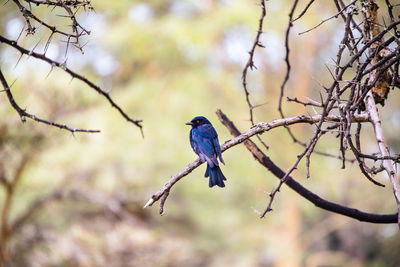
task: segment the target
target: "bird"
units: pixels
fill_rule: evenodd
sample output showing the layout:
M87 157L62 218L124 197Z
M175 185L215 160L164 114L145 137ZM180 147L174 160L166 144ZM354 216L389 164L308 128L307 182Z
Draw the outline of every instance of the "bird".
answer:
M191 129L189 135L190 144L193 150L199 157L201 162L203 163L207 160L207 168L205 174L205 178L209 177L209 186L210 188L216 185L220 187L225 187L224 181L226 179L219 166L218 158L221 163L225 164L221 154L221 150L220 145L218 140L218 136L216 131L208 119L202 116L196 116L191 121L186 123L186 125L190 125Z

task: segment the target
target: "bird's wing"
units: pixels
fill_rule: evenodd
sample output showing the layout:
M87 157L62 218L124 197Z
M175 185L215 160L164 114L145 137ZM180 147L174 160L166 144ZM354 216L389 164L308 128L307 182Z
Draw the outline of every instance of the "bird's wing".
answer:
M196 129L192 129L191 134L191 145L192 143L195 145L192 145L193 149L200 157L200 158L204 157L210 165L211 167L218 166L217 155L214 145L212 137L200 127Z
M213 138L213 144L217 155L222 163L225 164L225 163L222 157L221 150L218 138L217 136Z
M208 138L211 140L212 140L213 150L215 154L215 157L219 157L220 160L224 165L225 163L222 157L221 150L219 142L217 133L214 127L210 124L207 124L200 127L199 127L201 131L199 132L201 133L203 137Z

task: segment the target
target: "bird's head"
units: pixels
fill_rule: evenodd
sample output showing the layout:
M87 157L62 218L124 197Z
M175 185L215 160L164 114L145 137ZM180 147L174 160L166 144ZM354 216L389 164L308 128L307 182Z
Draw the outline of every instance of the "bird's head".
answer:
M191 121L186 123L186 125L190 125L194 128L199 126L202 125L207 124L211 124L208 119L202 116L198 116L194 118Z

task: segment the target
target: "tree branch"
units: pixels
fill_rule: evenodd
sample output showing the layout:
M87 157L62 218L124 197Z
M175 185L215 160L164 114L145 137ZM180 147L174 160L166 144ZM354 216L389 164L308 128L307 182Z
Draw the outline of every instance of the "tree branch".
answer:
M386 224L391 223L397 223L397 214L379 214L369 213L328 201L322 198L316 194L308 190L299 183L295 181L292 177L288 176L285 184L297 193L314 204L316 206L322 209L362 221L372 223ZM246 139L244 144L258 162L269 170L273 175L281 180L285 177L286 173L271 161L271 159L262 152L256 145L256 144L249 139ZM239 130L236 127L226 116L222 111L218 110L217 114L220 120L233 136L237 137L241 135Z
M381 67L369 73L369 75L366 87L373 86L367 93L366 97L364 100L366 108L371 120L380 152L383 157L390 157L390 152L385 140L380 118L375 102L375 97L382 97L383 100L389 89L389 83L390 83L388 75L386 75L387 72ZM380 33L378 15L378 6L375 0L369 0L365 9L363 9L366 18L366 22L369 36L371 39L376 37ZM389 178L392 185L394 195L396 200L398 215L400 216L400 183L396 176L392 161L388 159L382 161L382 164ZM370 55L375 55L370 65L381 66L377 64L381 58L380 54L375 52L375 48L379 46L383 43L383 39L378 39L374 45L370 47L369 52ZM397 221L400 229L400 217L398 217Z
M260 2L261 10L261 16L260 14L258 29L257 34L251 48L249 52L249 57L247 62L242 72L242 86L245 92L246 102L247 102L250 114L250 122L254 125L253 113L253 109L259 105L254 106L251 102L249 97L250 95L249 91L247 87L247 74L249 69L252 70L257 67L254 64L254 59L255 51L257 46L260 47L264 48L264 45L260 42L261 35L263 32L263 25L264 19L266 15L265 0L261 0Z
M263 25L266 14L265 0L260 1L261 10L261 14L259 20L257 35L256 36L249 52L249 57L247 62L242 72L242 86L245 93L246 101L248 105L250 117L251 126L255 125L254 121L254 117L253 110L262 105L253 105L250 99L250 93L247 87L247 74L249 69L253 71L253 68L257 69L254 63L255 50L258 47L264 48L265 46L261 43L260 39L263 32ZM258 140L262 143L264 147L268 150L269 148L261 138L258 134L257 136Z
M239 135L232 139L225 142L221 147L222 152L247 140L254 135L263 133L277 127L285 126L295 124L304 123L313 124L321 122L322 116L320 115L311 116L299 115L301 116L290 117L279 119L277 119L267 123L262 122L257 124L251 128L247 131ZM153 195L145 205L144 208L146 208L152 205L168 192L168 194L173 185L181 179L186 176L196 168L201 165L200 159L196 159L196 160L177 173L173 175L165 185ZM369 121L368 114L359 114L352 117L352 122L365 122ZM340 122L341 118L340 116L333 115L329 115L324 117L324 122ZM160 214L162 214L165 208L163 208L166 198L166 196L160 204Z
M105 91L96 85L85 77L75 72L68 68L65 64L57 62L45 56L45 54L40 54L36 52L28 50L18 45L16 41L12 41L0 35L0 43L4 43L16 49L22 54L28 55L41 60L48 63L52 68L57 67L63 70L69 74L73 78L75 78L81 81L107 99L107 100L111 105L114 108L129 122L139 127L143 135L141 122L143 120L137 120L133 119L124 112L120 106L116 104L112 98L110 97L109 93Z
M101 130L82 129L76 128L72 128L64 124L60 124L55 122L43 119L36 116L27 112L26 110L21 108L16 102L11 92L11 90L0 68L0 81L7 95L9 101L12 107L16 110L20 117L22 122L25 122L27 117L35 121L62 129L68 130L72 133L78 132L93 133L99 133L100 131Z
M387 145L384 138L384 135L376 105L375 104L374 98L371 91L369 91L365 100L366 104L366 108L370 116L373 125L376 138L380 152L383 157L390 157L390 153ZM394 195L396 200L398 213L400 215L400 185L399 181L396 176L394 168L392 164L392 160L388 159L382 160L382 163L384 168L389 177L390 181L392 185ZM399 228L400 226L400 217L398 218Z

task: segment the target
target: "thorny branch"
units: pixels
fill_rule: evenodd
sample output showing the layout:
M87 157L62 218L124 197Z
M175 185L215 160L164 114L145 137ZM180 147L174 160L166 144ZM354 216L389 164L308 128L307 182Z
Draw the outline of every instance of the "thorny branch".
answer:
M398 80L398 76L397 72L389 73L393 65L397 65L399 60L397 51L399 47L389 50L388 45L394 41L397 32L390 33L400 22L400 20L391 19L391 24L381 30L377 21L370 23L370 18L364 18L364 27L368 29L366 33L361 31L354 19L354 15L358 15L358 9L354 4L358 1L353 1L349 4L345 5L343 1L335 1L337 7L339 12L329 19L336 18L339 14L343 19L345 28L343 38L339 46L334 71L329 70L333 79L332 86L323 89L327 92L326 101L320 105L312 104L316 108L322 108L322 118L331 112L338 111L341 117L341 122L339 134L340 138L340 150L342 154L343 164L344 169L345 152L350 144L351 150L359 163L360 170L366 178L378 185L382 185L376 181L371 177L376 173L376 169L367 167L363 159L368 157L361 157L362 153L359 144L361 130L361 126L358 127L356 137L357 149L352 143L350 118L357 112L361 112L366 108L363 104L363 100L374 102L374 99L383 105L389 90L385 84L388 81ZM311 155L312 151L320 137L320 126L317 129L304 151L298 156L296 161L286 174L277 187L271 194L268 206L262 215L271 210L270 208L275 195L284 182L286 177L294 170L301 159L304 155ZM343 81L344 73L352 67L354 62L357 62L356 72L353 79L349 81ZM396 157L392 157L387 153L380 149L382 157L393 159L392 161L388 160L382 161L383 165L390 166L393 171L393 163L399 162ZM363 35L365 39L364 46L359 47L360 42L354 40L355 33L352 31L358 31L358 35ZM349 61L343 65L344 53L346 50L352 56ZM364 10L372 7L371 2L361 1ZM378 120L380 124L379 117L374 119L370 111L369 113L375 129ZM367 54L367 58L364 62L360 59L368 49L375 52ZM374 79L369 79L370 83L366 84L362 79L368 79L367 75L372 75L375 74ZM388 33L393 36L383 43L383 36ZM388 172L392 179L396 180L394 171ZM350 93L347 99L342 97L346 91ZM309 160L306 156L306 166L309 167ZM295 7L297 3L293 3L292 12ZM283 85L287 82L287 77L285 77ZM289 21L288 32L291 26ZM283 95L283 90L281 87L281 95ZM373 8L377 11L377 5ZM381 147L383 143L378 141ZM321 120L319 126L323 125ZM286 43L286 48L288 51L288 46ZM367 110L371 109L367 105ZM323 20L321 24L326 21L328 20ZM341 86L342 82L346 85ZM316 29L316 26L310 30ZM392 186L395 188L400 188L396 186ZM366 70L367 66L371 67ZM395 199L398 200L397 194ZM375 59L379 56L379 60ZM312 1L308 3L311 5ZM354 26L352 29L350 25ZM277 109L281 112L280 108Z
M230 130L235 137L222 146L222 151L243 142L257 160L271 171L280 181L277 187L272 191L267 207L261 217L271 210L273 200L281 187L285 183L293 189L293 183L297 184L290 176L304 158L308 177L311 155L317 153L314 149L319 141L329 132L334 133L339 140L340 159L342 160L342 168L346 168L345 163L348 159L350 152L358 163L361 173L370 181L379 186L384 186L374 179L374 175L385 170L389 176L394 192L399 212L400 210L400 186L393 165L400 163L400 156L391 155L383 137L381 122L375 103L383 105L389 94L390 88L400 87L399 67L400 57L400 44L398 28L400 18L395 16L394 9L400 6L390 4L390 0L385 0L387 13L390 20L389 24L381 25L378 20L378 7L374 0L354 0L346 2L342 0L332 0L338 12L327 19L322 19L321 23L305 32L318 31L326 21L333 20L342 27L342 38L337 50L333 66L327 68L327 73L331 75L332 80L329 85L322 85L321 101L310 100L302 101L295 97L287 96L287 101L312 107L315 113L320 115L286 117L283 110L283 100L292 68L290 60L290 33L296 21L307 15L307 11L317 1L309 0L299 14L295 17L295 12L299 1L295 0L290 8L288 24L285 31L285 58L286 72L280 88L280 96L278 102L278 111L282 118L268 123L253 123L253 112L254 106L250 103L246 77L248 69L253 67L254 51L259 44L259 37L266 11L266 4L262 1L261 9L262 15L259 22L259 30L251 49L249 58L242 75L243 85L253 127L244 133L240 134L230 121L219 112L220 119ZM285 127L294 142L302 145L305 149L297 157L291 168L284 173L247 138L271 129L271 122L273 127ZM385 219L376 214L372 215L373 219L366 214L360 215L359 211L345 207L339 207L325 203L320 205L321 198L317 196L313 199L314 193L306 193L294 185L294 190L318 206L322 208L361 220L361 216L370 222L391 223L400 222L396 214L384 215ZM149 206L161 198L160 213L162 213L164 204L172 186L180 179L188 174L201 163L197 160L173 176L159 191L155 193L145 206ZM365 153L361 144L361 140L365 134L361 123L354 120L366 116L362 122L371 122L374 128L379 150L372 153ZM295 137L290 127L293 123L311 123L316 125L315 131L306 143L299 140ZM354 131L354 123L358 124ZM375 163L382 164L378 168Z
M326 22L332 19L336 18L341 14L349 7L354 4L354 3L359 0L355 0L353 1L345 6L345 7L340 10L337 14L333 15L330 17L326 19L323 19L320 23L309 29L305 31L299 33L299 35L301 35L309 32L319 27ZM297 20L296 18L294 21ZM313 1L309 2L312 3L312 2Z
M247 62L243 70L242 75L242 83L243 89L245 92L246 101L248 105L250 114L250 122L254 125L253 111L256 106L253 105L250 100L250 95L249 91L247 87L247 74L249 69L251 70L256 69L254 62L255 51L257 47L265 48L264 47L260 40L261 36L263 32L263 25L264 19L266 15L265 2L265 0L261 0L260 2L261 10L261 14L259 20L259 25L256 37L251 48L249 52L249 57Z
M382 53L376 53L375 48L381 45L382 40L379 40L370 47L369 52L375 58L371 61L371 65L379 66L374 71L370 72L367 83L373 86L368 92L365 99L365 105L371 119L374 129L376 138L380 152L383 157L390 157L390 154L388 146L385 140L380 118L375 102L374 93L381 97L386 98L389 90L389 85L392 79L389 74L389 70L385 70L379 77L377 74L383 71L379 71L379 69L383 64L378 65L379 60L382 58ZM369 0L366 5L366 9L363 9L363 13L366 19L367 30L370 38L374 38L380 32L378 16L378 6L375 0ZM400 184L393 166L392 160L387 159L382 161L382 166L385 170L390 180L397 205L398 216L400 213ZM400 229L400 217L398 218L398 225Z
M302 102L295 98L289 98L289 101L312 106L316 109L321 109L322 117L313 136L305 147L304 151L298 155L296 161L270 195L270 201L263 215L270 210L273 199L288 176L298 165L303 157L306 156L306 165L308 174L309 158L322 135L323 131L328 131L333 129L321 128L324 116L338 111L342 120L339 126L340 147L343 163L345 169L345 152L350 148L359 164L360 169L366 178L377 185L382 185L371 177L376 174L376 167L368 167L363 158L376 158L376 155L365 156L358 144L356 148L352 142L351 125L351 117L367 108L363 103L365 99L372 99L383 105L389 91L388 85L390 80L393 87L398 79L398 71L393 71L398 65L399 59L397 35L396 28L400 21L394 19L392 14L390 25L384 27L377 22L371 23L371 19L364 16L362 23L356 22L355 18L358 14L358 8L355 4L359 1L352 1L348 4L335 0L338 13L307 31L315 30L326 21L342 16L344 23L344 29L342 41L338 47L334 70L327 69L333 78L331 86L323 87L326 93L325 101L317 104L313 102ZM285 117L281 109L285 86L288 80L291 67L288 56L289 50L288 33L292 27L295 20L290 20L298 3L294 2L289 17L289 24L286 30L285 46L287 51L285 60L287 67L287 71L281 87L281 96L278 109L282 117ZM388 158L382 162L393 169L392 164L399 162L398 158L384 152L380 149L381 157ZM356 71L351 80L343 80L344 75L350 71L356 62ZM372 7L371 2L367 1L360 1L364 11ZM359 144L361 133L361 127L359 127L356 137L356 143ZM397 40L397 47L391 49L387 47ZM351 56L348 60L344 62L346 52ZM314 1L309 1L305 9L309 8ZM387 34L391 35L385 42L383 38ZM297 140L288 129L295 143ZM361 29L360 24L364 24L365 31ZM359 34L364 38L354 39ZM375 125L374 118L371 116L371 122ZM306 11L303 11L298 17L303 16ZM374 74L374 79L367 78ZM389 172L394 179L394 172ZM374 53L365 54L368 50ZM362 56L367 58L362 60ZM369 94L373 98L368 98Z
M261 43L260 39L263 32L263 26L264 20L266 15L265 0L260 1L261 10L261 14L259 20L259 24L257 33L255 39L251 48L249 52L249 57L247 62L242 72L242 84L248 106L249 107L250 121L252 126L255 124L254 119L253 110L261 105L253 105L250 99L250 94L249 90L247 86L247 78L248 70L258 69L257 68L254 63L255 50L258 47L264 48L265 46ZM267 150L269 148L261 138L258 134L257 136L258 140L262 143Z
M289 80L290 76L291 66L289 57L290 55L289 40L291 28L292 28L293 24L292 20L293 20L294 13L298 3L298 0L295 0L292 6L291 10L289 14L289 20L285 35L285 59L286 71L285 76L280 88L280 93L278 105L278 109L279 113L281 116L281 118L284 118L285 116L282 109L282 103L284 95L286 85ZM285 127L287 130L292 139L295 143L299 143L304 145L304 143L300 142L293 134L289 127Z
M260 122L252 127L247 131L236 137L230 140L225 142L221 147L222 152L245 141L254 135L261 134L274 128L290 125L302 123L313 124L317 123L321 121L321 115L309 116L302 115L300 116L290 117L282 119L277 119L267 123ZM177 173L173 175L165 185L151 197L144 207L145 208L152 205L153 203L157 201L172 188L172 186L182 178L186 176L196 168L201 165L200 159L196 159L196 160ZM367 114L360 114L352 117L352 122L367 122L369 119ZM340 116L331 115L324 118L325 122L335 123L340 121ZM160 203L160 213L162 213L165 200Z
M41 18L33 14L31 10L27 8L18 0L13 0L13 1L26 21L27 27L26 31L27 35L31 35L35 34L36 27L32 25L31 19L35 21L46 28L51 31L51 36L58 34L66 38L67 38L67 46L66 50L68 50L69 44L71 43L77 48L81 51L83 47L80 43L80 37L91 34L90 32L79 24L77 20L75 15L82 6L84 9L93 10L93 8L90 1L69 1L57 0L57 2L47 1L37 1L25 0L29 5L30 8L32 2L36 5L41 5L54 6L52 8L59 7L65 10L68 15L64 16L70 19L71 23L72 33L65 31L59 30L57 26L51 25L47 23ZM46 46L47 48L51 39L50 37ZM72 10L73 7L76 11L74 13Z
M297 193L312 203L317 207L362 221L374 223L397 223L397 214L389 214L385 215L368 213L352 208L351 208L325 200L316 194L310 191L297 182L290 176L286 180L285 184ZM257 147L255 143L249 139L243 142L243 143L257 161L266 168L276 177L281 181L286 174L267 156ZM218 110L217 114L221 122L230 132L235 137L240 135L240 131L236 127L227 117L222 111ZM265 212L259 215L262 217L265 216Z
M68 67L66 62L62 63L53 60L46 56L47 49L54 38L58 35L66 39L66 49L65 53L66 55L71 44L83 53L83 46L80 41L82 37L90 34L90 31L83 27L79 22L76 16L80 9L88 10L89 11L93 10L90 0L23 0L12 0L26 23L25 27L27 36L35 34L38 25L47 29L50 33L45 45L43 53L35 52L36 46L32 48L26 48L18 43L20 36L15 40L8 39L4 36L0 35L0 43L4 44L15 49L20 53L20 57L17 63L18 64L23 56L32 57L50 64L51 72L55 66L62 69L72 77L81 81L104 97L120 114L124 119L138 127L143 135L141 120L133 119L113 100L108 92L104 90L82 75L72 70ZM3 73L1 81L11 106L18 112L23 122L27 116L27 118L43 123L73 132L81 132L92 133L99 132L98 130L76 129L54 122L42 119L32 114L28 113L17 105L6 82L4 75ZM70 27L70 31L66 30L60 30L61 27L47 23L44 18L34 14L31 5L38 6L48 6L52 9L63 10L67 15L58 15L71 21Z
M53 126L58 128L67 130L71 132L71 133L80 132L93 133L97 133L101 131L99 130L82 129L76 128L72 128L64 124L61 124L51 121L40 118L32 114L27 112L26 110L21 108L16 102L9 86L0 68L0 81L7 95L7 97L11 105L18 113L20 117L22 122L25 122L27 118L31 119L40 123L41 123Z
M282 180L286 174L265 155L249 138L257 134L262 133L271 129L285 125L290 125L300 123L315 123L319 121L320 116L302 116L275 120L269 123L260 123L253 127L246 132L241 134L233 124L222 111L218 110L217 114L220 120L230 131L234 138L224 143L221 148L222 152L241 143L243 143L258 161L269 170L271 171L273 175ZM385 214L385 215L369 213L365 212L328 201L305 188L288 175L286 179L286 184L295 191L318 207L333 212L362 221L373 223L396 223L397 219L397 214ZM174 175L170 179L164 186L151 197L144 207L146 208L152 205L160 199L160 214L163 214L165 201L168 196L173 185L181 179L186 176L196 168L201 165L200 160L196 160ZM353 122L367 122L368 118L367 114L360 114L353 118ZM329 116L324 119L331 122L335 122L341 119L337 116Z

